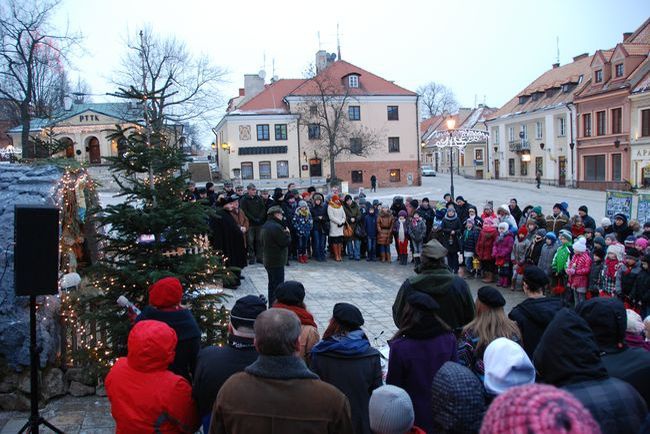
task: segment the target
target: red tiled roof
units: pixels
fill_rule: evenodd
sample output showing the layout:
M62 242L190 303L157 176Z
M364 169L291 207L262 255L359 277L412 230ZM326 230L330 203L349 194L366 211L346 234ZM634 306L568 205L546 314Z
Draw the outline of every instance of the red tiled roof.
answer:
M633 90L632 92L635 93L639 93L646 92L650 91L650 72L648 72L637 84Z
M441 122L444 118L443 116L439 115L435 116L433 116L428 118L421 121L420 126L420 130L421 134L424 134L429 128L433 126L434 127Z
M416 93L401 87L393 83L354 65L342 60L338 60L319 73L317 76L327 81L327 85L332 88L332 95L343 95L347 94L360 96L367 95L399 95L416 96ZM299 96L316 95L320 93L318 89L318 85L312 80L306 80L302 85L298 87L289 94ZM343 79L351 74L359 74L359 88L349 88Z
M562 104L572 101L575 94L583 87L585 82L587 82L591 72L590 66L593 56L587 56L574 62L555 68L548 70L539 77L493 114L487 116L486 119L493 119L517 112L528 112ZM570 92L564 93L559 89L551 96L543 95L535 101L531 97L523 104L519 104L519 96L530 95L536 92L546 92L546 90L554 88L560 88L562 84L571 83L579 83L581 74L583 77L583 82Z
M622 45L626 52L631 56L647 56L650 51L650 44L632 44L626 43Z
M648 18L628 39L626 42L633 43L650 44L650 18Z
M268 111L272 112L283 111L287 112L288 108L283 99L293 90L302 84L306 80L302 79L280 79L270 84L266 85L264 90L254 97L236 109L240 111L248 111L259 112Z

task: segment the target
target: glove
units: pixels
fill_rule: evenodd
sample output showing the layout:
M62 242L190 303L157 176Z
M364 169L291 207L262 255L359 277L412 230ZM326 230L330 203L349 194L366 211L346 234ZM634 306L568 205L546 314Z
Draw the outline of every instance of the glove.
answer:
M567 275L573 276L576 272L577 271L573 268L568 268L565 270Z

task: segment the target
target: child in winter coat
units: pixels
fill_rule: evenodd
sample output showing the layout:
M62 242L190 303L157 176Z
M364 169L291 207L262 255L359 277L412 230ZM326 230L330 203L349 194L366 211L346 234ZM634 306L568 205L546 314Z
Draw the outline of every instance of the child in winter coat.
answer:
M367 261L375 261L376 248L377 238L377 217L374 206L370 205L367 209L365 216L363 217L366 236L367 250Z
M630 296L635 284L637 278L641 270L639 259L639 252L633 248L626 249L624 260L616 275L615 294L627 305L632 303Z
M397 244L398 262L399 260L400 265L407 265L408 253L408 246L409 240L408 236L407 211L403 210L398 212L398 218L394 225L393 230L393 234L396 240Z
M556 252L559 246L556 235L552 232L547 232L545 236L545 243L542 247L537 265L541 269L550 277L552 276L552 270L551 265Z
M298 207L293 216L292 222L292 226L297 237L298 255L298 262L303 263L307 263L308 261L307 248L309 239L313 225L313 221L311 213L307 204L303 199L298 203Z
M498 235L494 243L492 252L498 272L499 278L496 286L505 287L503 288L510 286L511 272L511 256L514 243L514 238L512 232L510 231L508 222L502 222L498 224Z
M426 234L426 222L422 219L417 211L415 211L409 223L409 233L408 233L411 243L415 267L419 267L420 263L420 257Z
M466 277L470 279L474 278L475 272L473 265L474 254L479 236L479 230L476 224L475 225L476 219L468 218L465 223L465 229L462 236L462 243L463 255L465 259Z
M592 254L592 264L589 275L589 282L588 289L587 298L598 297L602 286L602 272L604 265L604 259L606 255L605 250L599 248L595 248Z
M562 295L566 293L567 276L566 271L571 255L571 251L570 247L573 241L571 234L568 230L562 229L558 237L560 244L554 256L551 264L552 276L552 287L554 290L555 295ZM565 301L570 301L567 293L565 296ZM572 294L571 292L570 298L572 298Z
M521 283L523 276L523 272L526 261L526 254L529 249L532 242L530 238L527 237L527 230L526 226L522 226L517 233L517 238L514 243L512 254L513 271L512 280L512 290L514 290L521 287Z
M646 254L641 260L641 268L636 280L630 297L637 307L639 308L642 318L646 318L650 313L650 271L649 267L650 263L650 254Z
M380 262L385 262L390 263L391 259L390 246L392 242L392 231L395 221L390 209L386 206L382 206L377 221L377 243L379 246Z
M622 264L623 254L624 250L622 245L617 243L618 244L611 244L607 249L607 253L601 276L601 286L600 297L612 297L615 291L616 285L616 275L618 270Z
M581 302L586 300L586 293L589 282L589 275L592 263L592 259L587 250L586 239L583 237L579 237L573 245L574 254L565 270L568 276L568 285L573 289L574 303L576 307Z

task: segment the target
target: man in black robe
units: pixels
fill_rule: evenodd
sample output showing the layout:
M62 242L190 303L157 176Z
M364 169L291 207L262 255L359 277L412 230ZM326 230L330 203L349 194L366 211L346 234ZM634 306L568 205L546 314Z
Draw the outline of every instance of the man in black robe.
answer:
M226 266L244 268L247 264L247 254L244 239L244 235L239 225L232 216L230 212L232 208L232 203L239 200L238 195L231 195L219 200L216 204L216 215L210 219L210 224L211 234L210 239L212 247L216 250L221 250L227 259Z

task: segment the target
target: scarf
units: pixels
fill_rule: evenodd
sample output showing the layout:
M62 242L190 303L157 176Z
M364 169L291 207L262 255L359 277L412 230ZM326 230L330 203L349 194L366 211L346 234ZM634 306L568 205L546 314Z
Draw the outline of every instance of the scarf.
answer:
M328 205L336 209L341 208L341 204L340 203L336 203L330 200L328 203Z
M402 222L398 221L398 238L400 243L403 243L405 240L405 232L404 227L406 222Z
M304 308L297 306L287 305L279 302L275 302L273 306L275 308L280 308L289 310L295 313L299 318L302 325L309 325L317 328L317 324L315 323L313 315Z
M257 377L275 379L281 379L285 380L292 379L319 379L318 376L308 369L304 361L300 358L293 355L283 356L275 356L259 355L256 361L244 369L246 373Z
M308 208L306 207L302 207L298 209L297 214L303 217L305 217L309 216L310 213Z
M619 262L617 259L614 259L606 258L605 261L606 272L606 276L610 278L614 278L616 273Z
M232 335L234 334L228 334L228 345L233 348L238 349L245 349L254 348L254 338L248 338Z
M317 343L312 349L313 354L328 352L333 352L347 356L352 356L365 353L370 348L370 344L365 334L362 330L354 330L345 335L340 335L332 336Z
M448 212L445 213L444 219L449 221L454 220L457 218L457 215L455 211L454 210L452 217L451 215L450 217Z

